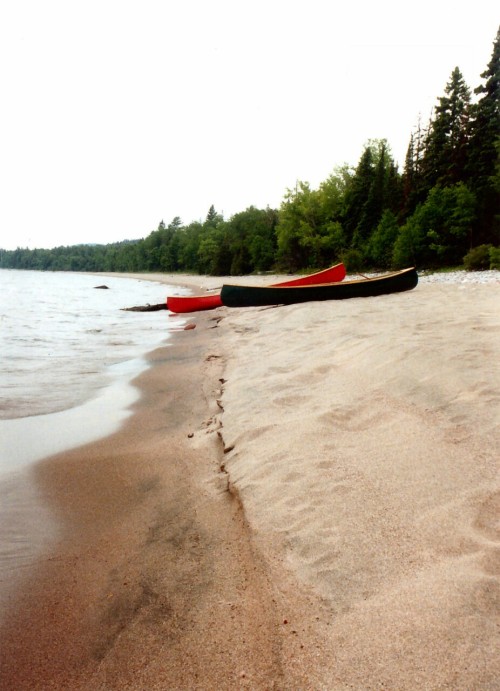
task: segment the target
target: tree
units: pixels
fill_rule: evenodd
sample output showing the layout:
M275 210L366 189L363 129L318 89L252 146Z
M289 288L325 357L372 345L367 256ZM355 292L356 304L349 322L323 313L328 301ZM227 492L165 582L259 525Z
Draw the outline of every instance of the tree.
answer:
M386 208L375 231L371 236L368 244L367 255L368 260L376 267L385 269L390 268L392 261L392 256L395 242L399 232L399 228L395 214L390 210Z
M265 271L270 269L274 266L277 246L276 233L276 228L278 221L278 212L274 209L268 207L264 210L259 211L259 220L255 222L253 230L249 242L249 250L251 263L254 271Z
M492 242L497 245L500 241L500 220L498 216L500 205L500 191L495 183L500 157L500 148L498 144L500 140L500 27L493 46L492 57L485 72L480 75L485 82L474 90L480 97L472 109L472 120L470 130L470 151L467 163L467 182L476 194L478 205L478 232L475 240L477 244Z
M345 210L342 224L350 244L351 248L362 252L366 246L370 236L375 230L385 209L389 209L397 213L400 207L402 195L401 186L401 180L391 154L386 140L371 140L365 147L358 166L347 187L345 197Z
M198 251L203 231L203 227L201 223L197 222L192 222L182 230L179 245L179 269L186 271L198 271Z
M475 196L463 182L456 185L444 188L439 186L433 187L424 204L419 205L413 214L401 229L394 245L393 262L396 267L412 265L421 266L451 266L460 264L470 246L472 230L475 218Z
M474 193L470 191L464 183L459 183L451 187L442 188L438 187L433 188L424 207L429 215L427 236L429 240L429 248L436 256L438 264L451 266L461 263L466 251L471 248L472 228L475 218L476 199Z
M395 268L403 268L411 266L422 267L428 267L432 265L432 256L429 250L429 241L427 235L427 210L424 204L419 204L416 208L414 212L400 229L394 245L392 257L392 266Z
M400 200L400 182L396 167L388 150L388 146L386 140L382 140L377 143L374 153L374 173L358 225L353 240L353 247L365 246L371 234L377 226L385 209L392 209L396 210Z
M227 240L230 257L229 274L234 275L240 275L248 272L269 270L274 265L277 244L275 231L278 219L278 215L276 211L269 208L261 209L251 206L244 211L236 214L227 222L226 227Z
M319 200L322 216L325 223L336 222L342 221L344 209L346 193L352 181L353 171L348 165L344 165L335 167L333 173L324 181L319 185Z
M222 215L218 214L215 209L214 205L211 205L207 214L205 222L205 227L215 227L219 221L223 220Z
M458 67L453 70L445 89L445 96L438 98L439 102L435 109L435 116L431 123L425 142L424 155L422 161L422 169L426 190L431 190L437 183L444 187L453 184L463 179L463 171L466 159L466 149L468 141L468 124L470 112L470 92Z
M344 228L349 244L353 241L356 230L360 224L365 207L374 177L374 151L372 146L367 145L364 149L354 174L351 179L348 189L346 190L344 215L342 224Z
M279 218L276 230L278 246L278 260L282 268L293 271L309 266L317 266L315 242L321 220L319 197L317 191L311 190L309 183L298 181L294 190L288 189L279 211Z
M415 131L410 137L410 142L407 151L402 179L402 199L401 216L406 219L415 209L417 204L424 201L426 194L424 187L422 164L426 135L426 131L422 126L420 114L419 116Z
M220 273L219 266L219 260L220 250L222 243L222 229L218 227L214 227L207 232L204 232L199 244L198 251L198 261L197 270L201 273L205 273L211 275L216 275Z

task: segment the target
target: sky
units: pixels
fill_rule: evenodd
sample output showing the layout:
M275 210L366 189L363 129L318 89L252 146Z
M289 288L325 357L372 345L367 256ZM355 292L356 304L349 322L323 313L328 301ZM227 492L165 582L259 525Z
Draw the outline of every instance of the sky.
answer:
M457 65L471 90L478 86L490 60L500 17L497 1L479 0L464 6L454 0L378 0L351 0L347 3L324 0L5 0L0 4L0 247L7 249L111 242L146 237L162 220L167 224L178 215L184 224L205 219L211 205L227 219L250 206L279 208L286 192L302 180L316 188L344 163L355 167L368 140L386 138L401 171L410 137L420 116L425 124Z

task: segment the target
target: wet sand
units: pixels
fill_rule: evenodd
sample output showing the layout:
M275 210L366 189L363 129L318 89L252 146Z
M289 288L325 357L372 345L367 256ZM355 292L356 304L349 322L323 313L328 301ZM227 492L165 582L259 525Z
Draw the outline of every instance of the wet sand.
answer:
M19 592L0 632L0 689L372 689L498 689L499 557L498 509L499 387L499 283L484 286L422 285L408 294L327 304L314 303L273 309L219 310L189 317L197 328L175 334L170 345L152 353L153 366L138 379L142 395L125 427L110 437L36 465L36 484L62 531ZM220 279L207 279L202 288L220 285Z
M0 633L1 647L0 688L5 689L107 689L234 688L236 684L265 686L270 679L280 680L280 644L267 568L253 549L237 494L228 491L227 475L220 470L223 451L213 415L221 410L214 401L220 396L220 362L211 352L216 342L210 319L198 319L196 330L176 334L175 343L152 354L154 366L139 378L143 396L130 423L118 433L99 442L39 463L35 476L50 507L66 534L42 559L21 592ZM194 447L189 435L203 427L203 442Z

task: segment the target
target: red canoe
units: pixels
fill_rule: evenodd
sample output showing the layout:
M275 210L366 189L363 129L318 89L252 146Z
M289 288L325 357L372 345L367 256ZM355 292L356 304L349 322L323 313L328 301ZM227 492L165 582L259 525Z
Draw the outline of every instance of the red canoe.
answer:
M200 296L171 296L167 297L167 307L171 312L180 313L185 313L206 310L210 310L222 306L220 293ZM324 270L294 279L271 285L283 287L312 285L336 282L340 282L345 278L346 272L344 265L340 263Z

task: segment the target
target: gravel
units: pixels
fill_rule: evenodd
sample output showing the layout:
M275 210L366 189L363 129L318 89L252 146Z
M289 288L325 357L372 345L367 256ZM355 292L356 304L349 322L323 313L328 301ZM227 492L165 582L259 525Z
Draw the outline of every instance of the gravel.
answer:
M430 273L425 271L419 272L419 282L424 283L436 283L457 284L470 283L479 284L500 283L500 270L488 270L486 271L459 271Z

